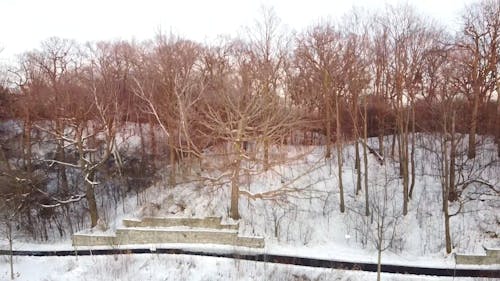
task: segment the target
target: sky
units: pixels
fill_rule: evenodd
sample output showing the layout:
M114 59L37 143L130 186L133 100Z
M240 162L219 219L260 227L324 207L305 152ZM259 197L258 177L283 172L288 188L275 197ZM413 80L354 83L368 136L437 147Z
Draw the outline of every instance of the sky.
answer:
M262 6L273 7L283 23L293 30L299 31L322 19L337 19L354 6L362 7L368 10L382 9L386 4L396 4L403 1L396 0L252 0L112 0L0 0L0 63L15 59L16 54L37 48L43 40L53 36L75 40L79 42L122 39L127 40L134 39L138 40L151 39L160 30L202 42L207 42L214 39L219 35L236 35L243 30L243 26L252 26L258 16ZM433 18L452 29L457 28L458 16L465 6L474 0L415 0L407 1L422 14Z

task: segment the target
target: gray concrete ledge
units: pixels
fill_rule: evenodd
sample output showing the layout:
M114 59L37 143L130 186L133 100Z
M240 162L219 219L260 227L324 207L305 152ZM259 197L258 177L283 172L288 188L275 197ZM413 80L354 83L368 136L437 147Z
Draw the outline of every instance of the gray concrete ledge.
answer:
M486 255L474 255L456 254L455 259L457 264L478 265L487 265L500 264L500 249L485 249L486 251Z
M194 218L165 217L146 217L141 220L128 219L124 219L123 222L124 226L129 227L162 227L183 226L204 228L221 229L233 229L237 230L240 226L237 224L222 224L220 217Z

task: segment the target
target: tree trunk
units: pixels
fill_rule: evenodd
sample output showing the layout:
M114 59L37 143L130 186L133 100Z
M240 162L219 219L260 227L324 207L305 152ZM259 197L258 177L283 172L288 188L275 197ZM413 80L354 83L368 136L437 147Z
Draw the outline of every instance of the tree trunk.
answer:
M396 136L397 133L395 132L394 131L392 137L391 154L391 158L394 159L395 157L395 151L396 141L398 140Z
M449 254L452 252L452 245L450 231L450 221L449 223L450 217L448 211L448 200L444 200L446 201L445 204L446 205L444 214L445 226L445 233L446 249L446 253Z
M341 136L342 132L341 128L340 111L339 100L337 95L336 98L336 137L337 149L338 171L338 181L340 193L340 209L341 213L345 213L344 192L342 177L343 155L342 137Z
M469 134L468 149L467 155L468 159L472 159L475 158L476 154L475 142L476 138L475 137L477 129L477 122L478 114L480 99L480 89L477 81L473 81L473 101L471 115Z
M468 151L467 154L468 159L472 159L475 158L476 154L475 145L475 139L477 123L478 107L479 102L474 97L474 102L472 110L471 119L471 123L469 133Z
M403 187L404 199L403 214L405 217L408 213L409 195L409 158L408 137L408 132L407 128L406 128L403 133L403 141L404 139L403 148L403 152L404 156L403 161Z
M457 194L455 188L455 169L456 153L455 132L455 113L454 111L452 115L451 126L451 135L450 156L449 174L448 189L448 200L451 201L455 201L459 198L457 198Z
M379 153L383 158L384 152L384 136L381 134L379 134L378 139Z
M399 161L399 165L400 175L402 179L403 183L403 215L407 216L408 210L408 199L409 195L408 184L408 157L407 133L405 129L405 121L403 108L398 114L397 123L398 121L398 143ZM400 104L401 108L402 108L402 104Z
M10 220L7 220L6 223L6 229L8 238L9 248L9 258L10 272L10 276L11 280L14 280L15 278L14 274L13 259L13 239L12 224Z
M264 171L267 171L269 168L269 139L266 137L264 137L264 142L263 140L264 148Z
M451 245L450 226L449 219L450 219L449 212L449 202L448 204L449 196L449 171L448 152L446 138L447 134L447 119L445 115L443 125L443 136L441 141L442 151L442 169L443 171L441 183L442 187L442 197L443 203L442 205L444 218L445 228L445 235L446 251L448 254L451 253L452 248Z
M403 133L401 129L402 128L398 128L397 142L399 166L399 174L400 178L403 178L404 172L403 168L404 164L403 165L404 160L403 149ZM400 126L398 122L398 127Z
M240 174L242 158L243 151L242 150L242 145L241 140L243 133L244 124L242 119L238 124L238 129L233 151L235 155L235 159L233 161L233 170L231 180L231 192L230 213L230 217L236 220L240 219L239 208L239 192Z
M353 129L355 144L355 168L358 172L358 179L357 184L356 195L361 189L361 180L360 165L361 167L360 159L359 138L360 135L359 130L358 111L357 96L358 95L353 93L353 113L352 111L353 117Z
M169 163L170 169L168 183L170 187L174 187L176 184L176 151L174 143L174 140L172 135L171 134L168 138L169 142Z
M67 195L69 193L68 178L66 174L66 166L59 164L57 166L57 172L58 176L60 185L59 187L63 194ZM66 162L66 156L64 150L64 140L63 138L59 138L57 142L56 155L56 160L62 162ZM56 119L56 131L61 134L64 132L64 128L60 121Z
M326 98L326 106L325 119L326 139L326 147L325 158L330 158L331 156L331 145L332 137L331 130L332 124L331 117L332 119L331 107L331 103L329 102L330 98Z
M380 281L381 279L381 262L382 250L380 245L377 250L378 255L377 256L377 281Z
M377 281L380 281L381 269L381 261L382 253L384 245L383 246L384 240L384 228L385 214L385 210L381 210L379 208L379 212L382 211L382 213L377 214L378 218L377 219L377 255L378 253L377 260ZM385 209L386 201L387 197L387 191L388 190L384 189L384 206L383 208Z
M91 221L91 227L95 227L99 218L96 200L95 195L94 185L88 182L86 182L86 196L90 215ZM94 171L88 171L90 172L84 172L89 176L87 177L92 183L95 179L94 178Z
M32 146L31 141L32 143L31 136L32 122L30 117L28 113L28 115L26 120L24 123L24 134L23 149L24 153L23 157L24 161L24 167L29 176L32 172Z
M154 170L156 166L156 157L158 153L158 149L154 125L154 120L153 122L151 115L149 118L149 135L151 144L151 155L149 160ZM169 135L169 141L171 138L171 145L174 145L174 140Z
M500 157L500 98L497 98L496 123L496 137L497 151L497 155L499 159ZM500 80L499 80L496 85L496 92L499 93L500 93Z
M363 152L364 172L365 200L365 214L367 217L370 215L369 206L369 197L368 176L368 163L367 142L368 135L367 130L367 103L365 98L364 111L364 118L363 135L364 139Z
M383 117L379 115L377 118L378 132L378 147L379 153L383 158L385 153L384 144L384 140L385 128L384 119ZM366 122L368 122L367 119Z
M241 160L237 159L234 164L233 172L231 180L231 197L230 210L230 214L231 218L236 220L240 219L239 209L238 204L239 206L239 177Z
M362 178L360 164L360 153L358 137L356 137L355 144L355 167L357 176L356 185L356 195L358 195L362 188Z
M326 147L325 158L330 158L331 156L331 144L332 138L331 129L332 125L331 121L332 117L332 110L331 97L329 93L330 87L329 88L328 74L324 72L323 79L323 92L325 104L325 115L326 143Z
M412 126L411 133L411 152L410 156L411 166L411 181L410 185L409 194L408 196L411 200L413 193L413 192L415 185L415 108L413 103L412 105L412 118L411 122L412 122L411 128Z

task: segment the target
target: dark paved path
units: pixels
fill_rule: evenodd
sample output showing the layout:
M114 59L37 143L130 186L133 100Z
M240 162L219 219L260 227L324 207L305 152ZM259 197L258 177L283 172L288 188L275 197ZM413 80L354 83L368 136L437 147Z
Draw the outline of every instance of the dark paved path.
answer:
M222 253L185 250L181 249L158 248L154 250L143 248L141 249L111 249L81 250L71 251L67 250L59 251L13 251L13 255L18 256L72 256L105 255L128 254L159 254L182 255L217 257L253 261L314 267L323 268L331 268L349 270L356 270L373 272L377 272L377 264L372 263L354 262L288 256L269 254L250 254ZM481 277L500 278L500 265L495 269L462 269L422 267L394 265L382 264L382 272L391 273L437 276L460 277ZM4 250L0 250L0 255L10 255L10 251Z

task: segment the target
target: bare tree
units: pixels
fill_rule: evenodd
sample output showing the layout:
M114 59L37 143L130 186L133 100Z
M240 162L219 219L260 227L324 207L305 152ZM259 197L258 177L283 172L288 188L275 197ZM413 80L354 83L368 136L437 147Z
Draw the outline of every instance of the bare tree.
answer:
M382 184L382 188L380 185L375 185L375 188L372 188L373 192L369 198L372 198L371 205L372 214L374 217L375 225L373 229L373 237L372 241L377 249L377 280L380 280L382 253L384 251L391 247L397 235L397 225L403 214L399 210L394 204L395 200L394 201L395 194L394 190L389 190L390 181L385 174L386 182Z
M431 24L426 22L414 12L411 6L406 5L395 7L389 6L383 16L377 19L377 25L376 29L378 33L375 38L377 59L376 64L376 92L385 92L391 102L395 120L394 136L392 145L393 149L397 140L399 162L403 188L403 212L405 216L408 212L408 205L411 191L415 184L414 154L415 148L414 140L415 120L414 108L421 81L423 60L426 50L433 41L440 39ZM410 131L412 136L410 141Z
M254 27L247 30L247 39L239 46L244 48L243 52L247 54L250 79L253 81L252 86L248 89L251 95L259 95L268 96L268 99L274 99L274 96L286 94L283 88L284 68L288 58L288 51L290 40L286 32L281 25L280 20L272 8L263 7L261 9L262 19L256 22ZM264 152L264 167L267 171L269 167L269 149L271 140L263 136L262 140Z
M312 97L314 102L310 105L315 110L323 112L324 127L326 132L326 147L325 158L331 157L332 123L335 114L336 133L335 137L337 150L338 178L338 182L340 191L340 208L341 212L345 212L343 187L342 178L342 167L343 163L342 154L342 143L343 139L341 106L342 100L342 95L345 94L346 87L344 74L343 72L345 65L342 61L342 53L344 50L344 46L340 32L336 30L332 24L317 25L298 39L297 46L295 53L295 63L297 70L295 81L294 92L292 97L296 103L300 104L303 100L307 101Z
M169 160L170 164L169 183L172 187L176 182L176 168L177 162L182 155L191 155L200 156L199 144L192 134L196 112L196 106L204 91L204 82L200 79L202 70L201 62L202 48L197 43L172 36L169 37L160 33L157 38L154 48L151 52L144 54L145 58L134 77L135 83L134 92L142 101L144 111L154 117L155 121L159 124L167 138L169 150Z
M493 0L486 0L468 6L463 16L463 33L458 36L456 44L463 52L462 65L466 75L462 87L463 93L467 95L472 110L470 116L468 157L471 159L476 156L476 138L478 117L480 106L490 99L493 92L498 82L498 51L499 53L498 41L500 37L500 2Z
M268 199L290 191L286 186L275 190L259 193L255 193L242 189L240 185L242 172L250 172L243 166L244 162L258 163L262 168L262 172L269 168L273 163L270 156L264 151L263 155L251 152L250 146L255 147L257 143L267 139L271 143L275 143L293 127L299 125L299 116L292 110L287 109L279 96L251 92L253 88L252 80L251 63L244 48L241 48L236 42L227 47L233 51L221 49L216 50L206 59L207 65L207 76L210 80L207 85L218 85L218 91L214 92L209 90L206 103L205 114L200 123L204 132L217 143L227 144L228 148L227 156L230 162L217 169L224 171L218 178L230 178L231 191L230 216L234 219L240 219L238 206L240 195L255 199ZM211 94L218 94L216 99L211 98ZM260 171L251 171L256 174Z
M362 113L360 109L361 105L360 100L363 93L369 88L371 79L369 72L369 66L370 62L369 53L370 38L368 33L369 25L368 21L371 17L359 10L353 9L345 18L342 24L341 29L343 33L343 40L345 43L345 50L342 55L344 64L343 73L345 77L346 85L346 98L350 107L349 111L352 122L352 128L355 152L355 166L357 178L356 181L356 195L362 190L362 182L361 159L360 154L359 141L363 134L363 130L359 120Z

